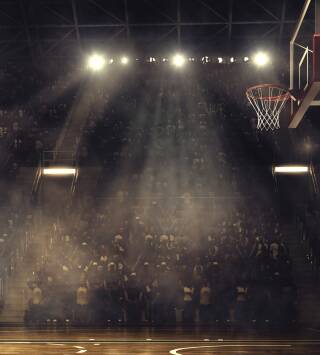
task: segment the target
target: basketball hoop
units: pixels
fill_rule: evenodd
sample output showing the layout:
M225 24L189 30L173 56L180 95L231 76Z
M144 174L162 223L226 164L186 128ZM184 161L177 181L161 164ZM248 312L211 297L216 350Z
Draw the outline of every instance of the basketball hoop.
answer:
M272 84L261 84L248 88L246 92L246 96L253 107L257 115L258 121L257 125L257 129L262 130L274 130L280 128L279 117L280 113L284 107L286 102L291 96L290 92L286 89L278 85Z

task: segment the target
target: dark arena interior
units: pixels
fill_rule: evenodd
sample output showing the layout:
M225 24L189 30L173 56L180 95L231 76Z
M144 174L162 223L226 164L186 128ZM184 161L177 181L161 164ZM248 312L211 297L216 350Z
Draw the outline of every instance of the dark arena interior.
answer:
M173 355L214 354L320 354L320 219L320 159L320 0L0 0L0 354L169 354Z

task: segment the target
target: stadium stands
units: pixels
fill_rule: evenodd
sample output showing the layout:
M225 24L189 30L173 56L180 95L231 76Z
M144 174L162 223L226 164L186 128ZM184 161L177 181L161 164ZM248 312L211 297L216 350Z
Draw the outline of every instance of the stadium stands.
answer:
M100 166L98 184L92 189L79 189L77 198L67 206L42 211L43 217L36 227L44 239L44 248L35 249L27 284L29 293L25 321L31 325L49 322L98 325L110 323L138 324L191 323L260 323L287 324L297 319L297 294L289 248L282 233L281 212L274 194L274 181L265 166L283 157L283 146L287 153L295 144L283 133L261 134L254 130L255 124L254 113L247 104L243 89L258 81L250 63L204 64L197 63L187 72L172 73L165 65L145 64L137 67L134 73L126 73L109 81L75 80L70 68L65 68L66 74L57 80L54 73L33 75L29 81L32 104L22 101L23 93L19 91L17 67L10 67L3 71L4 77L17 83L16 92L3 92L3 108L0 112L1 122L2 167L8 181L14 181L23 166L37 167L43 151L53 150L72 110L73 104L83 98L87 113L84 124L73 137L76 157L81 168ZM15 231L17 244L25 239L33 220L34 206L19 210L19 228L24 236L22 240ZM19 261L14 243L9 243L10 251L5 255L15 255L9 264ZM4 214L3 226L12 223L12 218ZM49 79L51 84L43 95L43 87ZM9 105L12 94L19 105ZM301 139L297 133L292 139Z
M278 211L272 209L273 179L256 164L263 158L267 162L272 160L279 150L282 135L276 134L265 137L252 131L254 124L253 113L246 103L243 89L256 79L248 62L219 65L196 65L187 73L171 73L168 68L149 65L142 67L122 82L82 86L87 101L92 103L80 136L75 136L80 167L103 165L97 188L89 200L84 190L78 204L50 212L39 226L47 242L45 250L41 249L27 283L30 295L25 317L27 324L36 324L50 320L64 323L67 319L74 324L140 323L211 322L271 322L282 324L296 319L296 289L292 278L290 253L283 239ZM22 102L19 110L3 110L3 142L12 156L5 166L15 167L17 175L21 165L36 166L43 151L53 149L79 90L79 82L65 93L67 79L54 80L46 97L62 92L55 100L43 100L41 93L41 80L41 76L30 81L37 101L37 109ZM237 76L238 80L225 80ZM11 126L12 116L16 123Z

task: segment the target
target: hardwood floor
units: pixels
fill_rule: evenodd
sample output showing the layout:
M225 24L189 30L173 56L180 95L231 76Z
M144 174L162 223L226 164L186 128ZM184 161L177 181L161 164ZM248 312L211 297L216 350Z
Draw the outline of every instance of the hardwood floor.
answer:
M317 339L320 334L316 332L308 334L287 336L284 340L279 335L271 337L270 335L258 336L217 332L201 329L196 330L192 329L124 329L88 330L82 329L60 330L48 330L10 329L0 328L0 354L46 355L61 354L65 355L78 354L135 355L156 355L165 354L178 355L239 354L260 355L264 354L273 355L285 355L320 354L320 340Z

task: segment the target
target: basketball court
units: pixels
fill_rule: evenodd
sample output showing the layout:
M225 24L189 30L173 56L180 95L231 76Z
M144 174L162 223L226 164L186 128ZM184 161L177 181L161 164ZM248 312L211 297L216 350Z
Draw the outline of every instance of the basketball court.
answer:
M231 330L224 332L211 327L191 328L149 328L145 327L129 328L118 328L94 329L56 328L46 329L6 328L0 329L0 354L107 354L111 355L132 354L154 355L159 354L184 355L229 354L267 354L271 355L290 354L294 355L303 354L320 354L319 329L306 329L300 332L294 332L289 335L280 335L275 332L267 332L250 331L243 332ZM260 83L247 89L246 95L257 116L257 129L264 131L271 131L279 129L281 115L289 115L288 128L297 128L305 116L309 108L313 106L320 106L320 0L305 0L300 16L297 22L289 45L290 55L290 74L288 83ZM291 167L293 173L309 173L308 166ZM59 169L43 169L43 175L60 175ZM274 172L287 172L289 168L280 167L274 167ZM71 171L62 172L76 177L76 168Z
M108 354L112 355L129 354L169 354L173 355L196 354L267 354L273 355L280 354L314 354L319 353L320 341L315 339L316 332L309 331L304 334L279 338L276 334L270 335L245 334L229 332L225 333L212 329L154 329L144 328L139 330L127 329L91 330L81 329L47 331L49 330L31 330L17 329L1 331L0 354Z

